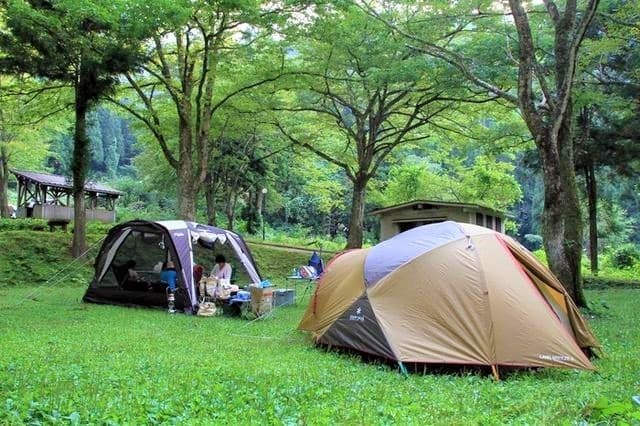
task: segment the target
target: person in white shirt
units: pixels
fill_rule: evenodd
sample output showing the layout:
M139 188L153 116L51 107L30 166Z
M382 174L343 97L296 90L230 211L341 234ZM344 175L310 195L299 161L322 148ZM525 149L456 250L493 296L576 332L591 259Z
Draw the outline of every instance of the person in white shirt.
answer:
M216 265L213 268L211 272L211 276L220 279L224 279L229 280L231 279L232 269L230 264L226 263L226 259L224 255L218 254L215 258Z

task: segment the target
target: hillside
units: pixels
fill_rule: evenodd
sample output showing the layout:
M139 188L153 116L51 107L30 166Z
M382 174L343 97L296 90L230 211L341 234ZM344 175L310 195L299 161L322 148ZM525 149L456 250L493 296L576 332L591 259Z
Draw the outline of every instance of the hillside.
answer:
M56 281L63 279L58 285L86 285L93 274L93 262L103 240L104 234L92 234L88 235L89 245L93 247L85 258L75 261L71 258L69 249L71 238L71 233L24 230L0 231L0 245L3 249L0 258L0 286L29 285L43 285L47 280ZM306 264L310 256L309 251L300 251L249 244L251 250L263 278L276 282L280 281L289 274L294 267Z

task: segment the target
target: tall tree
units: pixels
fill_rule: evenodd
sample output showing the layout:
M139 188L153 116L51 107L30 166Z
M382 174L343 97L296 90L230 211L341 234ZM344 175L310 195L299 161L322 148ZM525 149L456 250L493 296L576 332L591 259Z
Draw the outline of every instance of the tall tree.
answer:
M150 61L143 66L140 74L126 74L130 89L114 101L144 124L157 142L165 159L178 176L178 213L181 218L195 220L197 195L207 177L209 161L215 140L224 140L224 119L216 121L216 114L233 98L265 83L278 79L278 69L273 74L257 65L260 55L254 47L269 34L277 21L286 19L286 12L278 6L264 8L260 1L230 1L200 0L190 2L190 16L183 26L172 28L160 28L154 35L148 53ZM132 103L129 95L132 91L138 99ZM248 74L246 68L253 62L257 63ZM245 62L237 62L237 55L241 56Z
M542 8L531 15L521 0L508 0L508 11L493 2L463 2L442 7L451 21L448 37L438 44L425 39L424 32L440 10L431 12L430 20L417 13L401 22L378 11L370 3L362 3L366 9L406 36L415 49L446 62L477 87L518 107L536 145L543 173L545 195L543 218L544 245L549 265L579 306L587 306L582 287L581 266L583 226L574 169L573 96L579 49L598 6L600 0L588 0L581 10L576 0L569 0L562 6L551 0L545 0ZM469 31L479 35L469 42ZM483 63L483 59L491 60L491 64ZM416 4L411 4L411 10L415 10ZM509 88L513 83L517 90ZM536 25L530 25L533 18Z
M288 105L276 106L276 110L294 113L287 123L285 119L278 119L276 125L293 143L303 147L342 169L352 184L352 197L347 248L361 247L363 242L363 226L367 186L389 155L400 145L428 137L421 130L445 111L455 109L460 100L483 102L487 99L464 90L456 91L456 86L435 62L428 63L415 56L404 40L387 27L353 6L345 6L341 11L331 7L315 21L302 41L295 48L304 78L299 78L294 92L296 96ZM305 119L314 125L299 126L299 121Z
M137 67L144 59L141 50L141 43L152 25L157 24L156 19L149 16L149 10L161 10L169 4L156 4L151 8L146 1L115 0L108 2L93 0L4 0L2 4L3 19L6 23L6 29L0 35L0 48L6 53L0 60L0 67L3 71L18 73L23 72L71 86L74 92L74 147L72 164L74 211L74 229L72 251L76 257L84 253L86 236L86 215L84 199L84 188L89 156L86 118L89 110L100 98L111 91L118 81L118 75Z
M581 61L583 65L577 88L579 92L576 101L578 112L576 139L576 171L583 176L587 201L590 265L592 273L598 274L598 172L606 167L614 170L620 178L637 176L640 169L640 148L638 144L640 137L640 106L638 99L640 92L640 58L636 46L640 32L638 24L640 20L636 4L614 0L603 3L585 39L587 50Z

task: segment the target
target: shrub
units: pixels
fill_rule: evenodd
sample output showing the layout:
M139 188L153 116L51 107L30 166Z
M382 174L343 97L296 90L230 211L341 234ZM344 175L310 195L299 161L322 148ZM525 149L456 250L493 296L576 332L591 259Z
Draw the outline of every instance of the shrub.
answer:
M535 234L527 234L525 235L524 236L524 244L529 250L533 251L538 250L542 247L543 241L543 240L542 236Z
M640 259L640 253L635 245L631 244L625 244L614 250L612 258L612 262L615 267L622 268L630 268L634 266L636 262Z
M47 229L47 221L43 219L18 219L2 218L0 221L0 231L15 231L20 230L41 231Z

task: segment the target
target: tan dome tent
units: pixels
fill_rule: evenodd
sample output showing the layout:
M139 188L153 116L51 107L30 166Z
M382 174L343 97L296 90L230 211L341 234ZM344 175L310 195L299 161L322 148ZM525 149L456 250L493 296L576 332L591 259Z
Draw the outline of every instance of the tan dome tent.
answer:
M317 344L348 348L401 363L455 364L491 366L496 375L496 366L535 367L566 367L593 370L593 366L584 352L600 346L577 308L555 276L525 249L509 237L479 226L448 222L413 228L369 249L353 250L339 255L330 262L310 302L298 329L311 331Z

